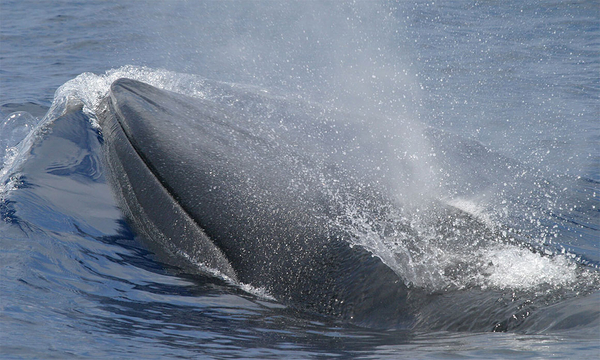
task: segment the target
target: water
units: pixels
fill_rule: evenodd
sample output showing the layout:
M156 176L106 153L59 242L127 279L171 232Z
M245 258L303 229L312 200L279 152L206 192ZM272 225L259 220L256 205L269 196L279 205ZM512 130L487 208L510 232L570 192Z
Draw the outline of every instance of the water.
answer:
M278 3L266 6L244 2L56 2L3 1L1 5L0 150L3 157L0 212L1 288L0 350L4 358L126 358L135 357L294 358L347 357L368 358L591 358L600 356L600 301L598 292L600 147L599 108L599 9L596 2L508 2L504 3L422 2L391 4ZM494 156L465 140L462 147L442 133L434 160L426 142L409 138L404 148L413 152L410 161L425 185L398 184L398 193L419 200L422 191L475 215L485 223L500 224L538 248L556 255L545 258L522 249L486 247L467 253L444 242L422 242L410 262L402 261L403 247L380 241L372 221L348 206L347 224L359 235L358 242L394 265L416 288L449 294L423 308L424 325L413 330L374 330L295 310L253 289L234 284L192 268L169 265L128 227L110 192L100 160L100 143L93 110L113 79L125 76L197 97L215 97L215 85L204 78L238 84L258 94L307 99L327 107L373 119L372 127L379 132L389 124L375 119L387 118L415 129L428 125L482 143ZM534 311L521 326L504 333L460 328L478 311L496 307L476 304L492 294L504 302L522 302L524 311ZM435 318L444 300L457 305L455 318ZM454 261L461 256L482 261L480 268L462 267ZM82 103L84 108L56 121L66 108ZM428 221L412 224L412 231L432 231ZM461 149L474 151L475 159L443 155L460 153Z

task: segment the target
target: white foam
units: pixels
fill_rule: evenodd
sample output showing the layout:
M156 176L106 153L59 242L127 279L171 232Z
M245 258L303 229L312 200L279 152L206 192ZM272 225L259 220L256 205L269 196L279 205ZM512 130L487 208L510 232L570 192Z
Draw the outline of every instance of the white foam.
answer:
M258 287L258 288L248 284L243 283L239 283L238 286L243 290L249 293L265 300L276 301L276 299L270 294L269 294L268 290L262 287Z
M571 284L577 282L577 265L564 255L546 256L513 246L503 246L498 248L484 249L480 255L485 263L488 264L487 270L488 274L483 280L481 286L486 287L488 286L502 288L521 289L523 290L537 287L541 285L548 285L556 287Z
M111 84L116 80L120 78L128 78L144 82L157 87L172 90L176 87L177 79L182 76L176 73L159 69L152 69L145 67L127 66L109 70L104 74L98 75L91 73L83 73L59 87L55 93L53 106L60 106L65 101L71 98L77 99L82 102L84 111L89 114L93 114L98 105L108 93Z
M267 289L260 287L255 287L249 284L242 283L237 281L226 275L217 269L209 267L204 263L200 261L198 261L193 257L182 251L178 251L178 254L186 259L196 267L199 271L209 275L215 277L219 278L230 284L238 287L244 291L265 300L275 301L276 299L269 293Z

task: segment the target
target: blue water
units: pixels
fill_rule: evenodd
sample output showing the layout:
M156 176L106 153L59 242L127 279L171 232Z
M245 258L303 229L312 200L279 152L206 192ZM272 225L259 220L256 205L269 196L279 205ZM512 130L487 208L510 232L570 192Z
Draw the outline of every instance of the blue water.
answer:
M597 270L600 263L600 56L600 7L593 1L565 3L552 1L363 3L293 2L259 4L250 2L136 1L1 1L0 6L0 153L4 164L0 172L0 353L3 358L406 358L594 358L600 356L600 299ZM427 291L442 292L468 286L507 293L503 301L530 300L544 315L528 317L524 327L503 333L463 329L457 319L411 330L373 330L294 310L254 288L232 283L196 269L170 264L130 229L107 183L101 160L101 135L95 124L95 107L113 80L124 75L192 96L212 96L204 79L245 85L254 91L316 102L342 111L427 125L476 141L502 159L496 173L506 175L502 183L489 184L468 174L484 164L455 159L450 169L430 160L415 160L422 175L438 171L448 177L422 177L433 182L422 188L444 192L444 199L470 213L520 232L554 256L544 257L513 249L491 250L480 256L496 264L481 284L433 276L447 258L435 256L407 265L406 279ZM456 316L472 317L468 299ZM85 107L62 118L63 111L80 103Z

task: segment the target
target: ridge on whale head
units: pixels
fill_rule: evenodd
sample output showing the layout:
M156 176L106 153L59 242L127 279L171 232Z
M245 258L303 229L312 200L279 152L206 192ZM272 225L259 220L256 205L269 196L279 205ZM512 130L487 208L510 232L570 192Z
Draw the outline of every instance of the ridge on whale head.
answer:
M350 245L347 234L332 225L337 210L322 184L322 174L310 170L320 166L314 149L328 144L315 142L310 149L304 149L298 132L263 135L265 129L254 128L240 113L217 103L167 92L134 80L120 79L114 82L98 113L103 134L107 165L112 183L134 228L175 254L180 253L234 280L264 289L279 300L305 310L331 315L365 325L403 327L411 323L411 313L406 302L407 288L396 273L363 247ZM350 180L339 178L341 191L357 191ZM282 126L296 126L292 118L273 121L290 120ZM336 177L335 168L327 176Z

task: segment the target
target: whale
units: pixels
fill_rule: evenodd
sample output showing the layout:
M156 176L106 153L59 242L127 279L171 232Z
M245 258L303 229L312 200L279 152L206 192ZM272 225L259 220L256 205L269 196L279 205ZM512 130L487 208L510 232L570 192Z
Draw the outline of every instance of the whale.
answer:
M119 79L112 84L97 113L102 132L106 167L120 203L135 230L176 256L181 255L236 282L263 289L278 300L307 311L367 325L379 324L400 327L410 326L412 313L405 300L408 294L406 285L396 273L365 248L348 243L348 233L331 225L336 205L330 204L320 178L305 170L315 165L310 155L306 155L297 131L290 131L286 146L280 145L281 138L258 134L265 129L254 129L242 115L229 108L201 98L193 98L159 89L131 79ZM276 123L282 128L301 124L280 124L277 118Z
M274 95L255 88L210 82L195 97L167 91L133 79L116 79L95 111L101 132L103 165L109 184L131 228L157 253L165 254L165 263L182 264L257 292L301 313L370 328L504 331L541 325L549 315L542 310L561 300L561 296L486 284L499 260L494 253L546 256L547 252L505 228L487 225L486 221L454 205L435 200L420 202L420 209L399 203L397 194L429 196L410 187L398 191L398 185L426 181L401 154L389 133L401 134L410 147L410 134L375 126L372 119L325 108L305 100ZM493 184L510 184L518 173L522 182L540 183L536 175L530 179L522 166L487 150L480 144L430 129L422 133L435 145L439 166L463 194L480 192L490 194ZM435 289L427 286L441 280L445 281ZM398 250L390 254L389 247Z

